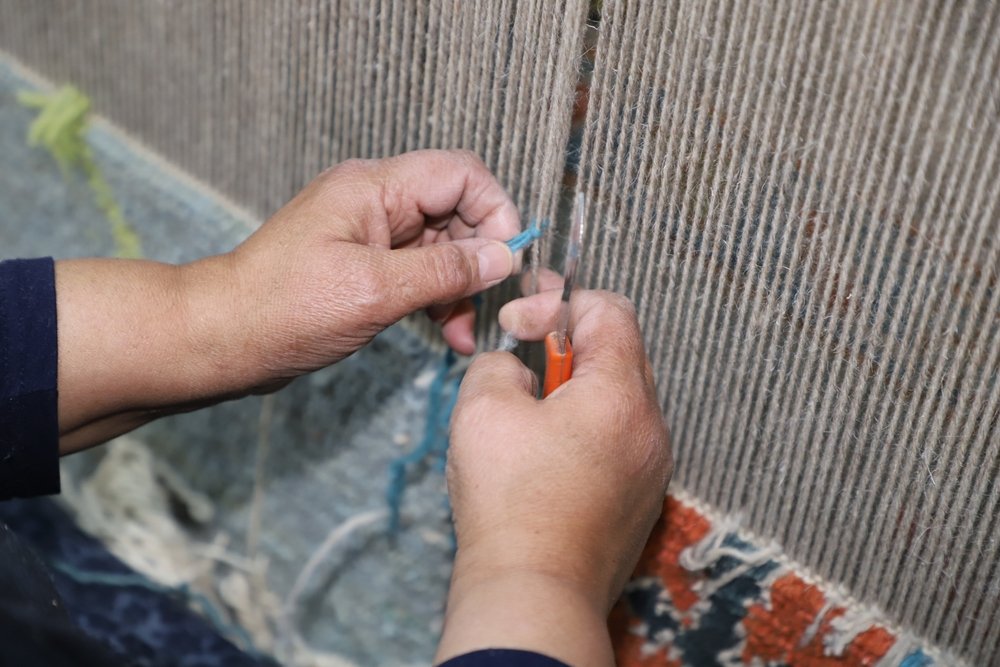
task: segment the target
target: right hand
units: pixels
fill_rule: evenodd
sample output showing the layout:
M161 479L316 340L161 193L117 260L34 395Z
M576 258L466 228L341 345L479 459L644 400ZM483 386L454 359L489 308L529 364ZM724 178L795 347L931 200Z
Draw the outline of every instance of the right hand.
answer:
M537 377L510 353L490 353L479 356L467 372L453 416L448 479L456 526L458 548L446 629L439 658L486 645L538 650L573 664L598 664L610 656L604 619L634 568L659 513L673 466L667 436L633 307L625 298L608 292L578 291L573 296L570 327L574 350L574 376L545 400L536 400ZM555 325L560 293L556 289L510 303L500 312L501 325L521 340L541 340ZM493 610L504 599L527 608L497 618ZM586 648L580 637L602 631L601 646ZM582 629L570 643L556 645L574 624ZM480 629L470 632L461 627L470 613ZM545 605L561 595L564 603ZM465 608L461 619L452 610Z

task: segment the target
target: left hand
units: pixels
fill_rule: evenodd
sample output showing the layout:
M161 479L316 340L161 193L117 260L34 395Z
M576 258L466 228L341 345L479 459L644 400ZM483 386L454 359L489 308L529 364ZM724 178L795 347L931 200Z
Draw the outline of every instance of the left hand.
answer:
M344 162L320 175L230 255L234 273L231 311L249 337L240 344L252 364L266 373L258 381L282 381L328 365L360 349L376 334L409 313L425 307L433 319L441 322L446 341L459 353L474 353L474 311L469 297L504 280L515 270L515 259L503 242L520 231L519 215L511 199L478 157L468 152L428 150L382 160Z
M63 453L101 442L159 416L281 386L295 377L329 365L355 352L383 329L410 313L425 307L442 323L445 340L460 353L473 353L473 310L468 297L500 282L515 270L515 259L504 242L520 231L518 212L508 195L479 159L465 151L420 151L382 160L345 162L322 173L234 251L176 267L143 260L87 259L56 262L59 345L59 410L61 445Z

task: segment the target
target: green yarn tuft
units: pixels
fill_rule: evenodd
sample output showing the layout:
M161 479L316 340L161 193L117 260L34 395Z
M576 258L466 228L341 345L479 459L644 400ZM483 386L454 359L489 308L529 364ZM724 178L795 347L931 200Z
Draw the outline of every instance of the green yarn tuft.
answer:
M27 139L29 146L45 148L56 161L64 177L68 179L73 172L79 172L84 176L93 195L95 204L107 218L116 247L116 256L124 258L143 258L140 238L135 230L126 220L109 184L94 159L92 150L86 139L91 104L89 98L73 86L65 86L53 92L23 91L17 94L18 103L30 108L38 109L38 114L29 128Z

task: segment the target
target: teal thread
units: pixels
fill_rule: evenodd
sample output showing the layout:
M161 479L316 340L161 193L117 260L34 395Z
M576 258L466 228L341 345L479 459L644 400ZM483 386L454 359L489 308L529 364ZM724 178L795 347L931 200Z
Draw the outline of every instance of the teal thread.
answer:
M542 236L549 226L549 220L545 219L541 221L532 220L531 224L523 231L506 242L512 252L517 252L531 245Z
M899 667L928 667L934 664L932 659L921 650L917 648L917 650L907 655L900 664Z
M410 452L393 460L389 465L389 481L386 496L390 514L389 523L390 533L395 534L399 529L401 506L407 482L408 470L425 460L432 459L436 468L443 471L446 463L448 443L448 428L452 411L457 400L458 392L462 377L461 373L449 380L449 376L457 360L457 355L449 348L443 357L429 389L427 416L423 437L417 446Z

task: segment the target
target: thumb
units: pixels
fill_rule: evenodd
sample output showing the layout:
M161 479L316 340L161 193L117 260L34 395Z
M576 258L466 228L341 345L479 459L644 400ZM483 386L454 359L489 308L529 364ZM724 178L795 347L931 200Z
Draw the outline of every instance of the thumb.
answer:
M499 396L524 395L534 400L538 387L538 377L514 355L508 352L487 352L477 356L467 370L461 388L464 397L483 396L495 394Z
M513 355L506 352L491 352L478 355L467 370L462 381L457 402L453 414L452 426L460 420L497 414L501 411L510 409L520 405L535 404L538 386L537 376Z
M385 307L393 312L387 314L394 320L428 306L455 302L495 285L512 274L514 267L514 257L505 243L489 239L471 238L416 248L400 249L379 253L379 273L391 283L399 288L386 296Z

